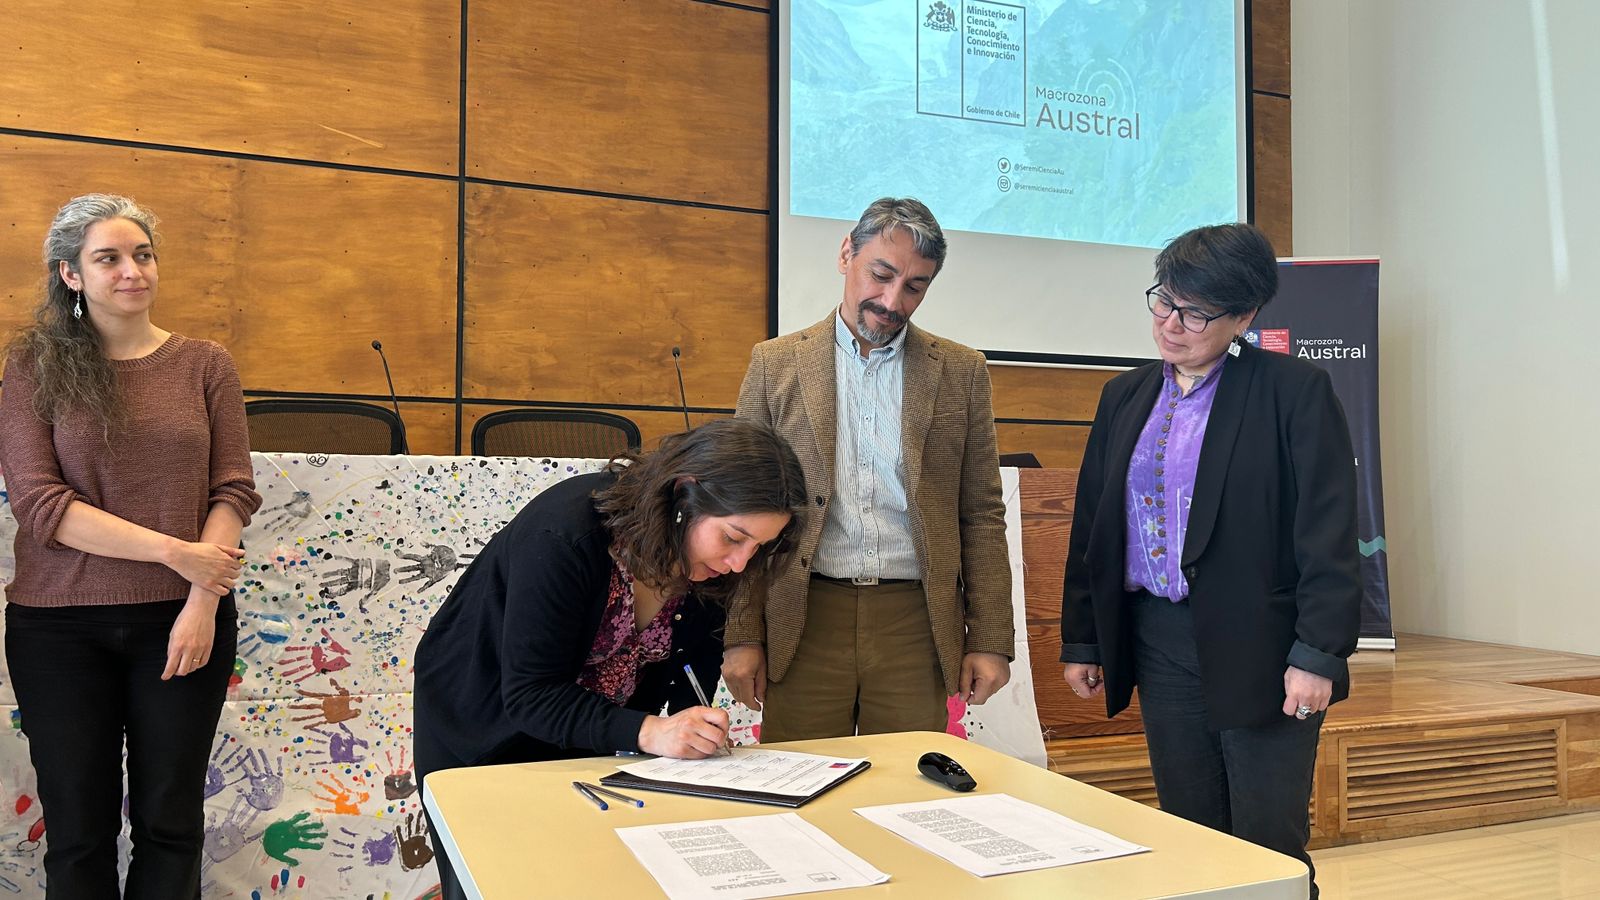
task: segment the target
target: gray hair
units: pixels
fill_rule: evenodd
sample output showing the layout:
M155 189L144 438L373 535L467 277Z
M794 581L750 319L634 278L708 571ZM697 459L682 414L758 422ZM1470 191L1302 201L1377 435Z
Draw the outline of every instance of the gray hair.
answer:
M72 198L57 211L43 243L44 288L34 311L34 323L17 334L8 346L8 355L23 353L33 365L36 383L33 399L34 412L44 421L56 422L73 410L82 410L100 423L107 439L124 414L115 371L102 353L100 336L89 317L72 314L79 297L63 280L59 266L63 261L72 272L79 272L88 229L100 221L122 218L137 224L155 246L157 216L127 197L104 194L90 194Z
M142 229L153 245L159 241L156 232L157 216L128 197L107 194L88 194L72 198L58 210L44 241L43 258L47 271L47 289L53 294L61 280L58 263L64 261L76 272L88 229L97 222L118 218L130 220ZM65 284L59 286L65 292Z
M864 211L850 235L851 255L858 253L864 245L877 235L891 233L896 229L903 229L910 233L914 248L919 255L935 263L934 276L942 269L947 254L947 244L941 228L928 207L914 198L883 197L875 201Z

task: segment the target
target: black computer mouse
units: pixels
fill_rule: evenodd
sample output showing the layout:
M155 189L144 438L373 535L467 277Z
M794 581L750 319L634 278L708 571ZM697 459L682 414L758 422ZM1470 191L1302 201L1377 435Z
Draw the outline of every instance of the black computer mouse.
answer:
M977 783L962 766L950 757L942 753L928 751L919 758L918 769L921 774L958 792L968 792L975 789Z

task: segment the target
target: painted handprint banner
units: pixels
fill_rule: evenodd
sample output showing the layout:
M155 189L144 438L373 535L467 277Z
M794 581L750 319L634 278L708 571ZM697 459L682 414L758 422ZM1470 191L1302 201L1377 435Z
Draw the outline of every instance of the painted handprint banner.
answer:
M515 458L254 454L255 478L264 504L245 533L246 565L237 596L241 629L235 670L207 769L203 891L206 898L425 898L438 883L410 754L412 655L425 627L460 575L490 538L539 492L574 474L599 471L604 461ZM0 737L0 897L43 898L43 848L48 837L8 674L0 661L0 708L10 725ZM1025 630L1021 626L1012 683L982 709L952 708L952 730L1042 765L1043 757L1026 656ZM1020 519L1016 517L1015 470L1004 470L1016 605L1021 617ZM12 580L15 524L0 481L0 583ZM759 736L759 715L733 706L724 688L713 702L730 709L737 741L750 744Z
M255 479L265 502L244 535L247 565L236 596L241 618L238 657L206 777L207 814L203 884L207 898L422 898L438 883L411 760L411 654L429 620L460 574L494 533L540 491L572 475L599 470L603 461L486 458L354 457L255 453ZM0 741L0 896L43 898L43 848L47 838L8 674L0 667L0 705L10 724ZM16 524L7 503L0 511L0 581L11 582Z

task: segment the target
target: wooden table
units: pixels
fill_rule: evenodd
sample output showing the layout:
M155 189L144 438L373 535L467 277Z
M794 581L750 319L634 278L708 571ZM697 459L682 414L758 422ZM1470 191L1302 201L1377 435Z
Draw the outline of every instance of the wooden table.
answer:
M857 895L928 898L989 897L1011 898L1078 897L1102 900L1183 896L1283 900L1307 897L1309 872L1297 861L948 735L918 732L774 744L771 748L872 760L872 768L799 809L798 814L892 878L888 883L855 890ZM613 832L618 827L789 812L777 807L638 791L645 809L616 805L602 813L570 787L573 780L593 782L616 768L619 759L608 757L440 771L427 776L422 797L469 897L506 900L534 897L662 896L658 885ZM947 753L965 766L978 782L978 792L1007 793L1153 850L1128 857L980 879L852 813L858 807L959 796L917 774L915 760L930 749Z

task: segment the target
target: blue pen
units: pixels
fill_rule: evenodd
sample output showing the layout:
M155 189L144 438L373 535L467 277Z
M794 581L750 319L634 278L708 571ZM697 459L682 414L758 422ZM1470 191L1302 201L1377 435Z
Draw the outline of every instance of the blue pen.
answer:
M711 709L711 704L699 682L690 664L686 663L683 668L685 673L688 678L700 705ZM725 742L714 755L724 755L731 752Z
M602 811L608 810L608 805L598 796L589 790L582 782L574 781L572 784L573 788L584 797L591 801Z
M644 801L598 785L580 782L582 787L595 794L601 794L621 802L641 808L645 806Z

